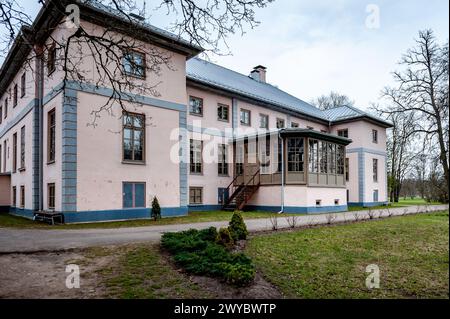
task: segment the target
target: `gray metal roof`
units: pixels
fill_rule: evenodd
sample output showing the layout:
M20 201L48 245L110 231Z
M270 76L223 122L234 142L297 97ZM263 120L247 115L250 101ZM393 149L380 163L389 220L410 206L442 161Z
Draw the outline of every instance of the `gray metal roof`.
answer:
M194 80L236 93L271 104L285 108L324 120L327 120L323 112L314 106L295 97L270 84L255 80L250 77L210 62L197 58L193 58L187 61L187 78Z
M197 58L188 59L186 68L187 78L196 81L251 98L290 110L296 112L323 120L332 122L363 117L366 117L385 124L389 126L392 124L375 116L358 109L354 107L346 106L339 107L323 111L308 103L279 89L273 85L255 80L250 77L210 62Z
M376 121L381 122L388 126L392 126L392 123L384 120L372 114L363 111L352 106L342 106L333 108L322 111L327 117L330 121L334 122L348 120L357 118L366 117Z
M189 46L193 47L200 51L204 51L201 47L196 44L181 37L173 33L157 27L148 23L144 20L140 21L141 20L131 18L130 15L124 13L108 5L101 3L97 0L76 0L83 4L110 14L123 19L126 21L130 21L134 24L138 25L145 28L149 31L164 37L166 37L183 44Z

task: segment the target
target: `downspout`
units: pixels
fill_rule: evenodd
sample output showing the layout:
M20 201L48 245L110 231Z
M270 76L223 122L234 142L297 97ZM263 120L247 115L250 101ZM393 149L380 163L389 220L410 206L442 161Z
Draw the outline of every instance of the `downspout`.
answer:
M43 106L44 84L44 66L43 55L44 53L42 47L38 50L40 50L40 54L37 56L38 60L38 71L37 69L38 75L38 99L39 121L38 125L39 127L39 210L42 211L43 209L43 157L44 159L43 150Z
M278 131L278 139L281 140L281 208L278 214L284 213L284 202L285 182L284 163L284 145L283 140L281 137L280 131Z

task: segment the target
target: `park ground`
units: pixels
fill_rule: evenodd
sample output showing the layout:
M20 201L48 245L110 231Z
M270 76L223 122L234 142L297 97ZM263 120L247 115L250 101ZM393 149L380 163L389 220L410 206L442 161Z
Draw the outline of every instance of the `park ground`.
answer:
M337 225L306 227L293 230L257 233L252 233L245 247L245 252L253 258L258 272L255 283L249 287L239 289L231 287L213 279L188 275L176 266L168 255L161 251L157 243L135 244L23 254L1 254L0 298L106 298L249 298L253 297L266 298L449 298L449 228L448 211L394 217ZM65 288L66 264L79 264L81 276L81 286L78 290ZM370 264L376 264L380 270L380 288L370 290L365 287L366 267Z
M187 216L163 218L156 221L149 219L122 221L102 222L92 223L68 224L51 226L47 224L35 222L24 218L7 214L0 214L0 227L44 229L81 229L112 228L137 227L182 224L221 221L229 221L234 212L224 211L208 211L206 212L190 212ZM397 203L390 203L388 207L396 208L401 207L406 207L414 205L430 205L420 198L414 198L412 199L402 199ZM250 219L267 218L270 213L262 211L250 211L242 213L244 219ZM353 211L368 210L369 208L355 207L349 207L349 211ZM369 209L373 210L385 208L387 206L376 206Z

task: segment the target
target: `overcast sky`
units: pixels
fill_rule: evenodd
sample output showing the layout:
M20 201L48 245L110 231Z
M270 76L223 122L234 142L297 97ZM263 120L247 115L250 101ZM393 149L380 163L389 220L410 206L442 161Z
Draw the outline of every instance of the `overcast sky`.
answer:
M267 7L257 11L257 18L261 23L256 29L247 29L246 35L235 34L228 41L233 56L210 56L212 61L244 74L248 74L254 65L262 64L267 67L267 81L306 101L333 90L350 96L359 108L366 109L370 102L378 102L381 89L392 82L391 72L397 68L396 63L407 49L412 46L419 30L432 28L441 43L448 42L449 26L449 0L382 0L378 1L350 0L276 0ZM29 14L35 15L39 8L37 0L18 0ZM164 17L153 15L149 22L164 28L173 17ZM155 1L147 0L147 8ZM379 10L379 24L375 18Z

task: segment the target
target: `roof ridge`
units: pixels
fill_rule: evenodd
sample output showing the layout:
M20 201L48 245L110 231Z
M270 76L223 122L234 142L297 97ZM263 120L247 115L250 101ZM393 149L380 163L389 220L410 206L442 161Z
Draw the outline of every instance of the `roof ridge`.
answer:
M244 78L254 81L254 83L258 83L262 85L266 85L271 87L295 99L310 106L324 115L322 110L321 110L314 105L310 103L305 101L294 95L279 88L279 87L267 82L263 82L259 81L253 79L249 76L234 70L213 62L208 61L197 56L192 59L194 59L198 60L198 61L206 64L210 64L230 72L232 72Z

